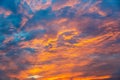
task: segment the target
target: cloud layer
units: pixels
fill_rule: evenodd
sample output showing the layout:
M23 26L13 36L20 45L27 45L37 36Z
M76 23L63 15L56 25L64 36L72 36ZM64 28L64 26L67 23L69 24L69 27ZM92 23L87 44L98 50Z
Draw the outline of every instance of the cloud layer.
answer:
M120 1L116 0L0 0L0 58L0 80L120 80L120 49L119 50L120 44L120 5Z

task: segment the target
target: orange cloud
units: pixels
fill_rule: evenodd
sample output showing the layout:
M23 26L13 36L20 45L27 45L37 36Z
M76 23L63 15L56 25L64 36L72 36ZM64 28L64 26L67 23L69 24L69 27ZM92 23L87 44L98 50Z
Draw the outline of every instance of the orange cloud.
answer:
M0 70L5 71L6 76L7 76L14 79L15 78L21 80L29 80L33 79L38 80L104 80L112 78L112 75L117 71L120 66L119 54L120 50L119 48L120 46L120 36L119 19L117 18L118 19L111 17L107 17L108 13L102 10L103 9L99 6L102 1L103 0L95 1L90 0L86 2L85 2L77 0L71 0L65 1L67 0L59 1L54 3L53 4L51 0L47 0L47 2L43 4L41 0L37 2L36 2L32 0L27 0L29 1L24 0L29 6L32 11L33 11L32 15L28 14L28 12L22 8L20 12L23 11L25 17L22 17L20 24L21 25L17 33L22 32L22 30L27 32L39 30L45 30L44 34L42 37L38 37L43 33L38 33L36 32L37 37L31 34L26 36L29 37L27 38L32 37L31 39L21 40L22 41L17 40L16 39L14 43L14 36L12 36L16 33L11 34L11 36L6 38L7 35L5 33L5 39L1 45L3 46L2 49L0 45ZM44 14L44 12L41 14L37 14L36 11L38 11L42 9L45 9L51 5L52 9L51 13L55 14L55 15L51 17L56 17L54 18L50 18L50 20L44 19L40 17L40 19L36 18L40 15ZM75 10L76 12L73 11L75 14L68 16L66 16L58 15L63 13L62 11L58 12L67 6L71 7L71 10ZM26 37L23 32L22 37ZM48 11L48 15L47 17L51 16ZM93 15L98 14L97 18ZM66 13L70 13L69 11L67 12L66 10ZM37 15L37 17L33 18ZM22 4L25 2L21 3ZM69 17L72 16L74 17ZM39 22L34 22L37 21Z

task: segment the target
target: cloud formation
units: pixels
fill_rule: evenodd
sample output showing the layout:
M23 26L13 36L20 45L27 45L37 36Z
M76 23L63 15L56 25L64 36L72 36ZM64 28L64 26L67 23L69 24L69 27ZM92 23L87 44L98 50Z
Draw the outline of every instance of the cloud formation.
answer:
M119 80L120 78L120 48L119 50L120 44L120 7L120 1L116 0L1 0L0 3L0 61L0 80Z

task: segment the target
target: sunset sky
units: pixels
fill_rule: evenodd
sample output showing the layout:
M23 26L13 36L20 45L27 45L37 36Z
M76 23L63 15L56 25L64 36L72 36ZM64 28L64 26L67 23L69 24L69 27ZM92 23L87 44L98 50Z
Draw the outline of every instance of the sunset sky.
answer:
M120 80L120 0L0 0L0 80Z

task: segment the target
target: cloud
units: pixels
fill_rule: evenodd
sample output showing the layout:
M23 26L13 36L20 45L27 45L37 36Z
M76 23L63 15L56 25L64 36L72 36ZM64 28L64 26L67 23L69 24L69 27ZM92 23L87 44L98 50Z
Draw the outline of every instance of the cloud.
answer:
M120 44L120 29L119 25L120 19L119 12L120 14L119 5L119 1L112 1L114 0L107 1L101 0L97 1L93 0L47 0L17 0L13 1L9 0L1 0L0 3L0 61L0 80L30 80L35 78L37 80L41 79L42 80L119 80L120 54L120 48L119 50Z

